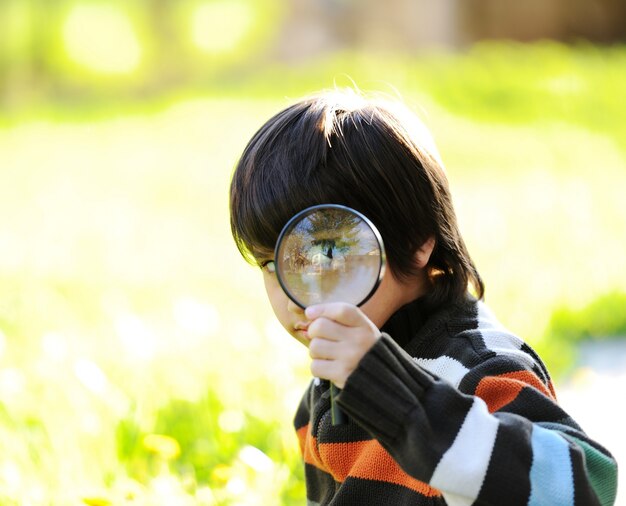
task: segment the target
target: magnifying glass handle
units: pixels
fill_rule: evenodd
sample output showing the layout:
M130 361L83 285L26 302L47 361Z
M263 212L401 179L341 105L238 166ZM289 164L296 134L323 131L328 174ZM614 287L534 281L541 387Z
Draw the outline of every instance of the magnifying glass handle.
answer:
M332 425L342 425L347 423L347 418L346 414L342 411L338 405L335 400L336 396L339 394L340 390L335 384L331 382L330 387L331 413Z

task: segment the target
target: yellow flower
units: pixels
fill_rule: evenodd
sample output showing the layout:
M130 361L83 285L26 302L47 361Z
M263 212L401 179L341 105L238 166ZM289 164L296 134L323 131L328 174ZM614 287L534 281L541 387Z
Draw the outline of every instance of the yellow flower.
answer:
M148 434L143 439L143 444L146 449L155 453L165 460L170 460L180 456L180 446L177 440L167 435L155 434Z
M83 503L89 506L109 506L112 504L108 499L100 497L86 497L82 499Z

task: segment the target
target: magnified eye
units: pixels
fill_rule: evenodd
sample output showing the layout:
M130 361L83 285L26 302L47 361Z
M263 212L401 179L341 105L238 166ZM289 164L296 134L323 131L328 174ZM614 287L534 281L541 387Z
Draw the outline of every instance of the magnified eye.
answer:
M305 209L293 217L284 227L277 242L275 258L277 279L291 300L303 308L313 304L338 301L359 305L368 299L375 290L382 277L385 259L382 239L372 223L363 215L352 209L340 205L326 204Z
M261 266L261 269L271 274L275 273L275 263L273 260L269 260L261 263L260 268Z

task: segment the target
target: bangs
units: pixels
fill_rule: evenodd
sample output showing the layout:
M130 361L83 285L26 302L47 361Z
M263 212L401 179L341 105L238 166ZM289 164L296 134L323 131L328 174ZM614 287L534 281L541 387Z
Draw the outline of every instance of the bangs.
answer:
M282 228L293 215L305 208L313 205L330 202L333 198L331 189L322 184L320 167L324 165L327 147L320 116L303 104L296 104L275 116L262 127L252 138L237 165L231 184L230 202L231 230L237 246L243 257L250 263L257 263L261 259L273 256L274 247Z
M276 242L282 229L289 219L300 210L309 205L304 202L302 193L297 186L293 192L285 179L276 179L271 185L264 181L273 181L260 176L256 170L248 184L244 199L240 194L231 200L231 230L239 251L246 260L251 263L258 263L260 259L272 258Z
M416 233L398 235L397 230L411 230L411 216L427 214L415 197L419 190L411 181L418 170L422 170L417 153L413 151L393 114L353 94L328 94L311 98L295 104L271 118L251 139L237 165L231 185L231 230L239 251L251 264L273 256L276 241L284 225L297 213L310 206L322 204L339 204L355 209L369 218L382 234L391 266L398 272L409 272L412 253L425 239L432 226L423 227ZM388 206L389 199L396 201L398 205Z

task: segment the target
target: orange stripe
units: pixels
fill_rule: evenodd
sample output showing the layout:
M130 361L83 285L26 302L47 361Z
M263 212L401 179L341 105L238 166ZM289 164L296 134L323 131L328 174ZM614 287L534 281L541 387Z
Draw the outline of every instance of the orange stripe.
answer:
M331 475L338 482L343 482L348 476L391 483L403 486L429 497L441 496L440 491L410 476L401 469L399 465L385 449L375 440L362 441L346 443L324 443L318 446L317 439L313 437L309 431L309 424L297 430L297 434L304 461Z
M296 430L296 434L297 436L300 449L302 455L304 455L305 451L305 447L307 434L309 426L309 424L306 425Z
M533 373L529 371L515 371L496 376L485 377L479 383L474 394L486 401L488 408L491 413L497 411L511 402L516 398L524 387L530 386L535 388L548 397L554 399L553 389L547 386Z
M549 380L548 383L548 388L551 394L551 397L556 401L557 401L556 390L555 392L554 386L551 380Z
M320 445L319 452L321 458L336 481L343 482L348 476L352 477L391 483L403 486L429 497L442 495L439 491L410 476L401 469L399 465L377 440L369 440L347 443L325 443Z
M307 425L297 430L297 433L304 462L312 465L320 469L325 472L330 473L323 461L318 450L317 439L309 432L310 424Z
M429 497L442 496L439 491L410 476L401 469L399 465L377 440L369 440L350 443L329 443L320 445L320 454L323 459L333 471L333 475L336 481L344 481L348 476L397 484L413 490Z

